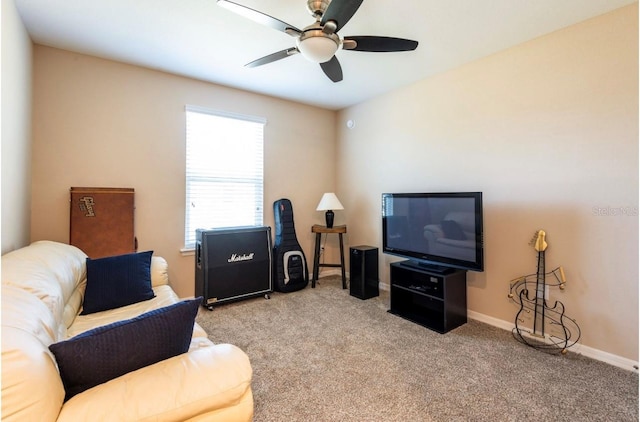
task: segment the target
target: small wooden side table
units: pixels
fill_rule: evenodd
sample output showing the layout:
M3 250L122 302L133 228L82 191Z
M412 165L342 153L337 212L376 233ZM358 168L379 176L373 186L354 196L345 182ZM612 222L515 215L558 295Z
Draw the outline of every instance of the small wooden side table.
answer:
M331 228L321 225L313 225L311 231L316 234L315 244L314 261L312 284L312 288L315 288L316 280L318 279L319 267L341 267L342 283L343 290L347 288L346 281L343 239L343 234L347 232L346 225L335 226ZM320 263L321 241L321 234L339 234L340 258L340 264L324 263Z

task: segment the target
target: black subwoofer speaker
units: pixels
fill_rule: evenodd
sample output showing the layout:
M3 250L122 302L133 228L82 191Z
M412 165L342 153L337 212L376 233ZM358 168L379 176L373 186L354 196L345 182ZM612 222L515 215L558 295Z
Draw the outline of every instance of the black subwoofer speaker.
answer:
M195 296L204 296L203 305L210 309L216 304L247 298L264 294L266 298L273 289L271 263L271 228L258 226L226 229L196 230L195 285Z
M370 246L358 246L350 248L350 295L362 299L367 299L379 295L378 282L379 284L378 269L378 248Z

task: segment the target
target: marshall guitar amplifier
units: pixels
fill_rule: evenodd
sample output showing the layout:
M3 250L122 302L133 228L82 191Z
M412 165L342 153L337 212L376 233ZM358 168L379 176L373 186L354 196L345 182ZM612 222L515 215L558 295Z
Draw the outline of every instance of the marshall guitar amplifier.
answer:
M196 229L195 280L195 296L203 296L203 305L210 310L217 304L262 295L269 299L269 293L273 291L271 261L271 228L264 226L216 229Z

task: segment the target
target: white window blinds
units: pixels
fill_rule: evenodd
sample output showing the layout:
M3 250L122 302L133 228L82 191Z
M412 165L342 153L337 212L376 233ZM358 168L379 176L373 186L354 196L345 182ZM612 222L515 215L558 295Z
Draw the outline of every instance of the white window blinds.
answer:
M195 244L195 230L199 228L212 228L263 225L263 129L267 119L208 110L193 106L186 106L186 179L185 248L192 248Z

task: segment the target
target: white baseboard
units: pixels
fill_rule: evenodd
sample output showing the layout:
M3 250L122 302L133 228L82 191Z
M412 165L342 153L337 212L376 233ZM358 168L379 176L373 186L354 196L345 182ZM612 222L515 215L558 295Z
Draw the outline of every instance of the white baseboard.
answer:
M632 360L580 344L581 343L577 343L569 349L569 351L597 360L627 370L638 373L638 362ZM514 323L502 320L473 311L468 311L467 314L469 318L497 327L511 332L515 327Z
M639 362L580 344L581 343L577 343L568 350L575 353L627 370L638 373ZM511 332L515 326L513 322L504 321L490 316L473 311L468 310L467 314L469 318L506 330ZM322 273L322 276L337 275L341 274L339 270L330 270ZM379 290L390 291L389 284L379 282Z

